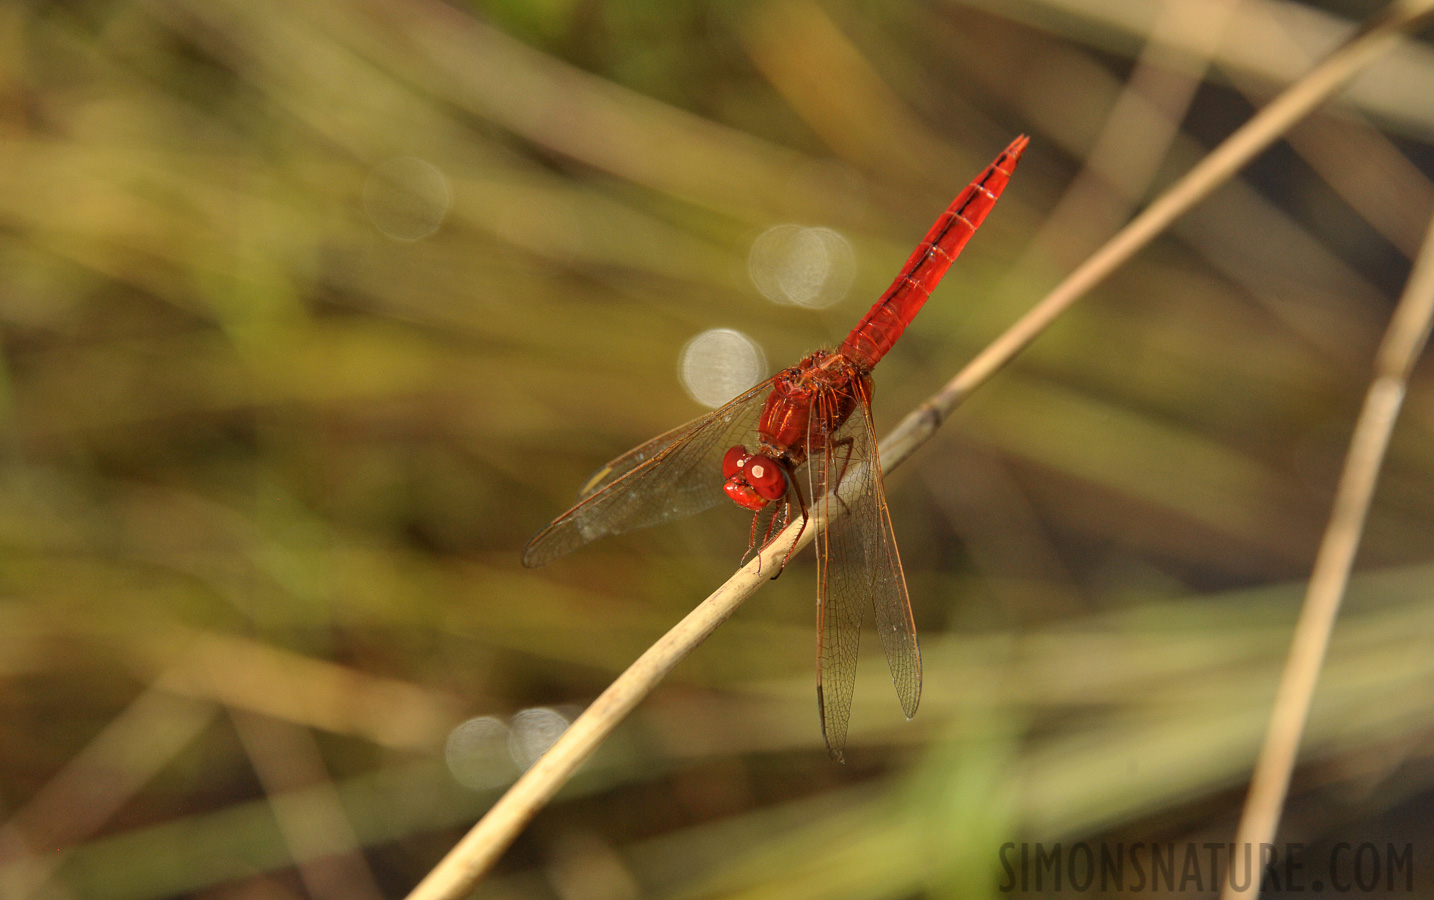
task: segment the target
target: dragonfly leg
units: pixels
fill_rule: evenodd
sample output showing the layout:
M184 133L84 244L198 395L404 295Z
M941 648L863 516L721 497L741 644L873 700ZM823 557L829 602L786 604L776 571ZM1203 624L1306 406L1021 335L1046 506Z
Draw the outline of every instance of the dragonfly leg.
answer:
M795 495L801 514L801 525L797 533L783 558L777 574L780 575L790 560L796 548L797 543L804 531L807 524L807 507L799 489L794 485L791 494ZM787 499L785 509L789 514L791 507L791 501ZM778 576L774 575L774 579Z
M774 511L763 538L761 546L764 550L790 521L790 502L783 498L779 508L774 507ZM772 577L774 579L780 575L785 565L785 559Z
M759 549L756 539L757 536L758 526L762 513L760 510L753 514L748 547L742 556L739 561L739 566L745 563L755 550Z
M785 506L780 506L773 505L754 513L748 548L741 560L742 564L755 552L759 554L771 541L775 532L779 530L778 521L785 516ZM769 509L771 513L766 526L762 533L762 539L758 541L757 536L762 517ZM758 572L760 573L760 555L758 555Z

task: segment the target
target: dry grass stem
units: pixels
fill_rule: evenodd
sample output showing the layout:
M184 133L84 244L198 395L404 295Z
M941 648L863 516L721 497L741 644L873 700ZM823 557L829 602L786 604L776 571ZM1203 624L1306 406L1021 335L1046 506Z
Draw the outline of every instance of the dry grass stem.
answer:
M1426 342L1434 315L1434 223L1429 230L1376 358L1375 373L1356 425L1337 490L1331 515L1319 549L1237 833L1235 847L1257 846L1273 842L1322 665L1358 547L1378 476L1405 393L1408 375ZM1221 891L1225 899L1259 893L1259 880L1234 870ZM1244 889L1236 888L1234 881L1244 879Z
M997 372L1077 300L1148 243L1182 213L1192 207L1399 40L1399 32L1434 10L1434 0L1394 3L1234 133L1071 274L1027 314L983 350L944 387L904 419L881 444L882 470L890 471L933 435L942 420L971 392ZM415 888L408 900L450 900L466 895L530 820L554 795L638 703L681 661L757 589L793 539L795 526L786 530L759 559L748 563L639 657L594 702ZM814 537L814 526L802 533L799 548Z

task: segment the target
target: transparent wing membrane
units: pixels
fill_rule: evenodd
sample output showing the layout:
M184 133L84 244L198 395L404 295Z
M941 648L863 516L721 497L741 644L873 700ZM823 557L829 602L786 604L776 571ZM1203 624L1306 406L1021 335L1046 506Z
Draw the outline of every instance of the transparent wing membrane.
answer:
M524 549L523 563L531 567L542 566L593 540L690 516L712 507L724 499L721 460L728 447L750 440L771 384L769 379L706 415L666 433L614 459L596 473L584 487L578 503L532 538Z
M868 601L873 605L877 628L903 710L909 718L916 712L921 690L921 665L915 626L884 494L877 445L870 415L869 385L858 381L859 402L849 418L811 458L807 467L810 495L825 524L817 534L818 598L818 697L824 735L831 754L840 761L846 740L855 679L863 610ZM832 421L839 398L830 393L817 396L811 421Z

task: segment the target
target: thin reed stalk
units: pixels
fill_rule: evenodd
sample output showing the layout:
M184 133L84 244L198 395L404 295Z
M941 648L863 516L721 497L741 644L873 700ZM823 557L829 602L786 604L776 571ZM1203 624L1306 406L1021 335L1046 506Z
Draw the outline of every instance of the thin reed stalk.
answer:
M946 385L905 418L880 444L883 471L893 470L934 434L943 419L977 387L1001 369L1077 300L1148 243L1182 213L1192 207L1399 40L1399 32L1434 11L1434 0L1397 0L1247 122L1106 243L1031 310L981 352ZM620 675L414 889L408 900L452 900L466 895L527 824L617 726L668 673L760 587L766 575L797 535L793 524L759 558L749 562L646 651ZM796 545L798 550L813 538L816 528L807 528Z
M1359 544L1377 480L1406 391L1408 376L1428 337L1434 314L1434 226L1432 222L1375 360L1375 376L1367 391L1338 483L1332 512L1317 555L1237 832L1235 848L1255 847L1273 843L1320 673ZM1221 896L1226 899L1259 895L1259 879L1248 871L1236 872L1233 860L1242 858L1243 850L1233 855Z

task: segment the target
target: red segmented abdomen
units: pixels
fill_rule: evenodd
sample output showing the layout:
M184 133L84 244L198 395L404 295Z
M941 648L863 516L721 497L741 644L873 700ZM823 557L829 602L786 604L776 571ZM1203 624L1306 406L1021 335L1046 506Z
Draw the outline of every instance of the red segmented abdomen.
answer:
M917 247L893 283L846 338L838 350L864 369L871 369L887 353L923 305L949 267L984 220L1006 186L1029 139L1023 135L1015 140L975 179L956 198Z

